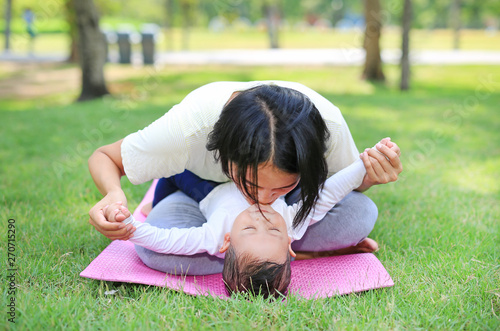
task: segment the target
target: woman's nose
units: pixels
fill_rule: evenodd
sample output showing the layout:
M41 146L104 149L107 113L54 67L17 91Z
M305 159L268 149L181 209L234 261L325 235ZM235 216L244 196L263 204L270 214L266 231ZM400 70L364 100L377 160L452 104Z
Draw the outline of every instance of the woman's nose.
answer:
M263 190L259 190L258 195L259 203L264 204L269 204L273 203L276 199L276 192L275 192L272 190L267 190L261 189Z

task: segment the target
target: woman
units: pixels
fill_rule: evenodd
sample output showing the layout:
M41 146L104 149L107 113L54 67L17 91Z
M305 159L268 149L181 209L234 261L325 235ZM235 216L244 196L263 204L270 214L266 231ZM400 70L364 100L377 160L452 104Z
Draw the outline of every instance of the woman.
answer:
M206 85L192 92L179 104L149 126L115 143L97 149L89 160L89 168L96 185L105 197L90 210L90 223L107 238L126 240L133 234L133 227L118 223L107 222L102 211L105 206L120 200L126 205L126 198L121 188L120 177L126 175L132 183L137 184L156 178L167 177L188 170L205 179L220 182L232 179L250 200L268 205L285 194L288 204L303 200L303 206L294 221L297 226L314 206L318 191L327 177L352 163L359 155L349 130L338 108L314 91L298 83L276 81L272 82L219 82ZM377 217L377 209L371 200L359 192L353 192L343 200L322 220L309 228L303 238L292 246L298 252L334 252L345 253L376 250L377 246L373 240L365 240L372 229ZM162 228L200 226L205 222L196 202L177 192L161 201L149 214L148 222ZM221 272L223 261L203 253L193 256L172 256L155 253L138 247L137 252L145 264L155 269L173 273L206 274ZM395 181L402 168L399 158L399 147L385 138L377 148L383 155L368 149L361 155L368 173L357 190L362 192L373 185Z

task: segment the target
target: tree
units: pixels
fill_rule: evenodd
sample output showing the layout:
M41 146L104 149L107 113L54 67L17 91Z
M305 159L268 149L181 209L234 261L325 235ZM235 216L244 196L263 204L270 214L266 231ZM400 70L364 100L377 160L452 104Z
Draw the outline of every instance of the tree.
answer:
M174 0L166 0L165 6L166 8L166 19L165 26L166 32L167 50L173 50L174 46L173 45L173 31L174 9Z
M82 90L78 101L82 101L89 100L101 97L109 93L105 81L103 69L106 58L106 42L105 37L99 27L99 17L96 6L92 0L72 0L76 14L78 30L78 41L79 48L80 64L82 71Z
M190 29L193 24L194 10L197 4L197 0L180 0L180 5L182 17L182 49L186 51L189 47L189 35Z
M411 0L405 0L404 3L402 19L402 46L401 69L401 75L400 90L409 90L410 72L409 49L409 34L411 26L412 16L412 7Z
M10 50L10 39L11 27L12 7L12 0L8 0L6 1L5 22L5 49L4 47L5 52L9 52Z
M451 13L452 15L452 25L454 34L453 43L453 47L456 51L457 50L459 49L460 39L460 31L461 21L460 17L461 13L461 8L460 0L453 0L452 5Z
M75 63L79 61L78 52L78 28L76 23L77 19L75 9L73 5L73 0L65 0L64 4L66 20L68 24L69 28L70 45L68 58L67 61Z
M364 48L366 53L364 69L362 75L363 79L374 81L384 81L385 77L382 70L382 62L380 52L380 43L381 29L382 25L380 0L364 0L365 21L366 23L364 43Z
M266 21L267 29L269 37L270 43L270 48L274 49L279 48L279 38L278 40L279 33L280 15L280 11L279 6L276 0L264 0L263 5L263 10Z

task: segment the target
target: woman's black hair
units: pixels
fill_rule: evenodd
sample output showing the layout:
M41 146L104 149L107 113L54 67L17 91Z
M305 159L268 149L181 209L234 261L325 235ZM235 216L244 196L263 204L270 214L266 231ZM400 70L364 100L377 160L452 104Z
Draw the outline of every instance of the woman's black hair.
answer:
M241 92L223 108L220 116L208 138L207 149L215 152L215 159L220 162L224 173L239 185L244 194L254 201L258 201L257 196L257 187L248 185L248 181L258 186L258 167L269 162L282 171L292 174L299 174L300 180L301 196L303 203L293 222L293 228L299 226L314 207L319 191L327 177L328 170L325 158L326 144L329 134L327 127L318 110L306 95L293 89L272 85L262 85ZM232 176L234 164L236 177Z

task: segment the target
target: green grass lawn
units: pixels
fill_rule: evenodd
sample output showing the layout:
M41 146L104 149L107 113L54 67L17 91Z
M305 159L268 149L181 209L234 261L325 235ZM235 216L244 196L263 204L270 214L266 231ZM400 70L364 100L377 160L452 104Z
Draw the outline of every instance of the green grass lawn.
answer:
M498 330L500 326L500 242L499 238L500 100L500 66L478 66L414 67L412 90L403 94L396 89L398 68L387 66L388 84L376 85L358 80L360 69L351 67L306 67L284 68L200 66L187 68L168 67L157 73L150 73L118 83L128 88L129 95L81 104L69 103L77 91L31 99L0 99L0 191L2 230L2 261L7 262L7 219L16 219L16 324L8 323L4 299L0 329L103 329L238 329L447 329ZM166 289L138 285L96 281L78 277L80 273L110 242L88 224L88 211L100 198L87 169L87 158L96 147L114 141L149 124L196 87L216 80L278 79L299 81L315 89L341 108L359 149L370 146L387 135L400 145L405 170L398 182L370 189L367 194L378 204L380 215L371 237L381 243L378 257L392 276L395 287L312 301L290 297L286 304L259 300L250 302L238 298L226 301L203 297L193 297ZM149 184L132 186L125 177L122 181L132 210L139 203ZM8 283L3 272L2 297L8 298ZM115 296L105 295L111 289L120 290ZM0 74L0 79L9 79L9 75Z

